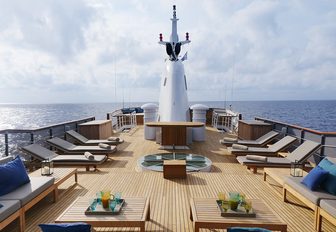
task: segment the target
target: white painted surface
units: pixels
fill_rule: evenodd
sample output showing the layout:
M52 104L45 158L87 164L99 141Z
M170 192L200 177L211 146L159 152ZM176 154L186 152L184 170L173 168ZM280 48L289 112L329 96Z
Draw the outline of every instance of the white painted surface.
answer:
M144 124L148 122L156 122L158 118L158 107L156 104L152 103L148 103L141 106L141 107L144 111ZM150 140L155 140L156 138L156 128L154 127L149 127L145 125L144 126L144 135L145 139Z
M206 122L206 113L209 108L208 106L200 104L196 104L190 107L192 110L192 121L195 122L201 122L205 124ZM198 128L192 128L192 137L194 141L205 141L205 126Z

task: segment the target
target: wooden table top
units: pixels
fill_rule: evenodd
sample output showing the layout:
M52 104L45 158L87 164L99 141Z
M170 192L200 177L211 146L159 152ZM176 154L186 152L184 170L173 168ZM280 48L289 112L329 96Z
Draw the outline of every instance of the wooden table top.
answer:
M94 125L99 125L111 122L111 120L92 120L94 121L90 121L83 123L79 124L79 126L83 126Z
M113 222L136 222L145 221L147 212L149 205L149 199L146 197L135 197L125 198L125 202L120 214L114 215L85 215L85 211L89 205L90 197L78 197L56 220L55 222L85 222L95 226L113 226Z
M242 224L254 226L267 224L280 225L286 225L271 208L269 208L263 200L259 199L252 199L252 205L253 209L257 216L253 218L243 217L222 217L215 198L192 198L190 202L192 212L193 220L196 222L225 223L233 225L233 224L242 225Z
M164 165L186 165L186 160L164 160Z
M144 124L150 127L171 127L175 126L186 127L200 127L204 126L204 123L198 122L148 122Z
M77 170L76 168L68 168L56 167L58 168L54 168L54 173L50 176L55 178L54 184L58 185L58 182L63 182L64 180L65 179L74 174L78 171ZM38 169L31 173L29 173L29 176L32 176L37 177L42 176L41 173L41 169Z

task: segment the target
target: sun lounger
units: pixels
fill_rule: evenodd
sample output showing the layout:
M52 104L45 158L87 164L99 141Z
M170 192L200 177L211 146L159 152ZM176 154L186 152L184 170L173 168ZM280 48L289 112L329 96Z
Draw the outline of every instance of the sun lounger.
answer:
M279 152L285 149L295 142L296 140L297 139L291 136L286 136L277 142L273 144L266 148L256 147L246 147L246 149L237 149L233 147L229 147L228 150L230 153L236 156L243 155L252 154L270 156L276 156L278 152Z
M71 130L66 132L66 136L68 137L68 136L73 139L77 142L83 145L97 145L100 143L102 143L112 145L116 145L124 142L124 140L118 137L111 137L107 139L103 140L90 140L88 139L84 136L73 130Z
M57 137L50 139L46 141L52 146L56 148L56 149L68 154L74 154L72 155L78 154L82 154L87 151L92 153L95 154L105 154L105 155L113 153L117 150L116 146L108 146L111 148L104 148L97 146L77 146L69 142L64 140Z
M235 143L244 145L248 146L252 146L261 147L267 145L267 143L271 142L275 137L279 135L279 133L275 131L271 131L269 132L255 140L239 140L239 139L236 141L226 141L226 139L225 138L221 140L220 141L221 144L228 146L230 146Z
M307 140L299 146L292 152L288 154L286 158L278 157L267 157L267 161L263 162L261 161L246 159L248 158L245 156L241 156L237 157L237 161L241 164L246 166L251 169L253 169L255 173L257 169L257 168L272 167L280 167L289 168L292 162L297 162L300 164L304 164L309 157L317 150L320 148L320 144L309 140Z
M32 144L21 148L23 149L22 150L26 152L38 160L43 161L41 160L46 160L48 159L53 161L54 165L65 166L82 166L86 167L87 170L89 170L91 165L96 171L98 165L102 164L107 159L107 155L95 155L94 154L93 159L89 159L83 155L67 155L69 154L59 155L52 151L37 144Z

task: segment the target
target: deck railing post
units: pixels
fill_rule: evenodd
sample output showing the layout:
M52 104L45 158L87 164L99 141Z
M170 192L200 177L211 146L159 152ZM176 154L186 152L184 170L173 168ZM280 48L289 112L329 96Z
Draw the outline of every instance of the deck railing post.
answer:
M301 130L300 137L300 143L302 144L304 141L305 131L303 130Z
M8 133L5 133L5 156L8 156L9 154L9 150L8 137Z
M321 135L321 146L320 153L321 157L325 157L325 137L326 139L325 135Z
M32 145L34 142L34 133L32 131L30 134L30 141Z
M49 138L51 139L53 136L53 132L52 128L49 128Z

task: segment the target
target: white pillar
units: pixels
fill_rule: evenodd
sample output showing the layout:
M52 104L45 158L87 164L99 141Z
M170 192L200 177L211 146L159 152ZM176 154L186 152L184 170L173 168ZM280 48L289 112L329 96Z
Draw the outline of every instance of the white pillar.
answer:
M144 111L144 124L148 122L155 122L157 121L158 113L158 107L156 104L152 103L148 103L141 106L141 107ZM154 127L149 127L145 125L144 126L144 135L145 139L150 140L155 140L156 138L156 128Z
M193 132L192 131L192 136L194 141L205 141L205 131L206 117L206 113L209 108L205 105L200 104L196 104L190 107L192 110L192 121L195 122L200 122L204 123L204 126L202 127L196 128L192 128Z

